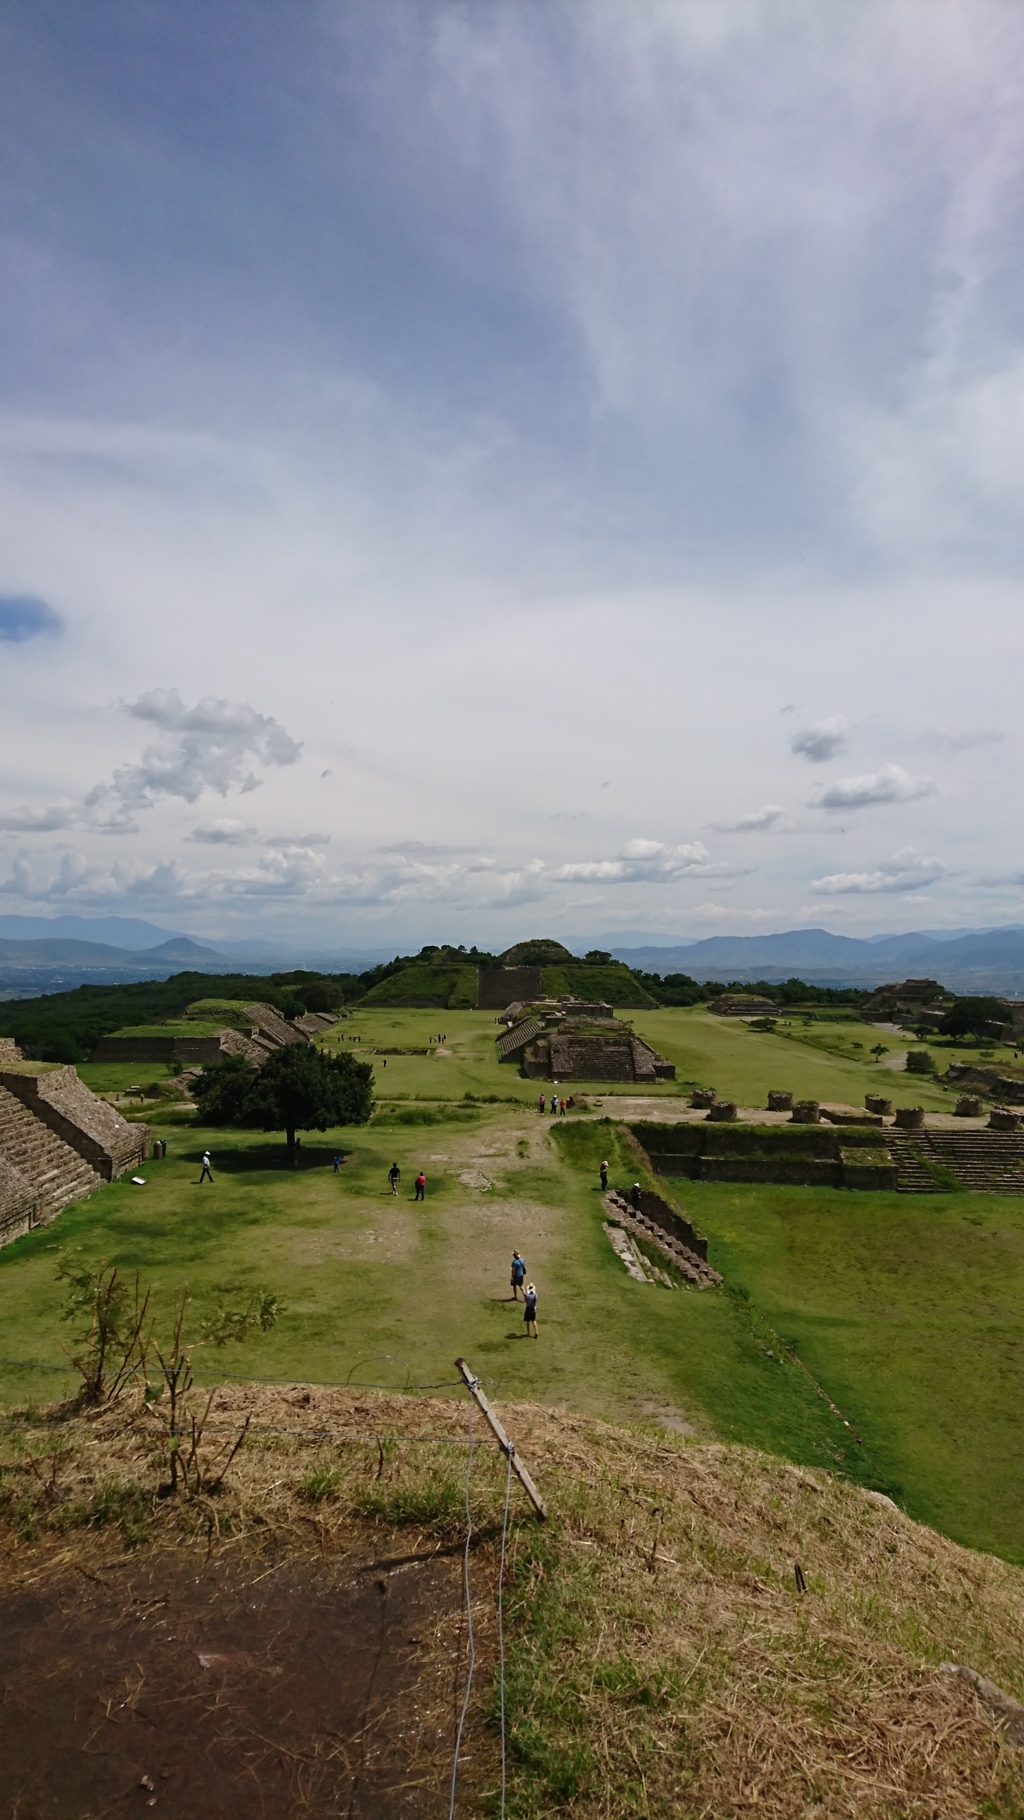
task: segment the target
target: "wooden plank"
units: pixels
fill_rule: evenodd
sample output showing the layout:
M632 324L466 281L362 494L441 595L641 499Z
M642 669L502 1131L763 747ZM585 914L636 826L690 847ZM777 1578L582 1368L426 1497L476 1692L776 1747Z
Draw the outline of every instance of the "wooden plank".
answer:
M469 1391L492 1431L502 1451L511 1463L511 1467L527 1494L537 1514L542 1520L546 1520L547 1514L545 1504L529 1473L519 1460L514 1445L480 1387L478 1380L465 1359L460 1357L455 1363Z

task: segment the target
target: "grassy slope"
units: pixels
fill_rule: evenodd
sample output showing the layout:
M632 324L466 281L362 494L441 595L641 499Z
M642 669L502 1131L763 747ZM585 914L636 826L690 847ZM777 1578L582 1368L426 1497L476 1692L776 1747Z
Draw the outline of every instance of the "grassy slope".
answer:
M57 1247L80 1244L153 1278L163 1302L187 1279L201 1300L227 1278L266 1279L290 1304L279 1330L258 1345L222 1357L228 1369L336 1380L354 1376L398 1384L447 1378L459 1350L494 1380L500 1396L523 1396L629 1420L674 1409L697 1427L903 1489L908 1507L961 1537L1024 1558L1018 1477L1004 1436L1019 1419L1019 1381L1008 1311L1019 1298L1022 1223L1017 1202L978 1196L894 1197L686 1182L685 1203L707 1231L729 1291L680 1293L630 1283L602 1235L595 1166L612 1142L608 1126L561 1126L557 1145L535 1111L537 1086L494 1062L492 1016L447 1012L447 1054L377 1059L378 1091L392 1100L382 1122L337 1136L352 1152L338 1179L329 1169L334 1134L306 1139L304 1169L285 1171L277 1138L167 1126L171 1156L149 1167L146 1189L118 1182L62 1216L58 1225L0 1251L5 1358L60 1358L53 1273ZM690 1011L663 1011L635 1021L691 1075L749 1102L777 1083L826 1097L861 1099L865 1083L900 1087L900 1076ZM368 1055L374 1037L384 1046L423 1045L439 1020L433 1011L363 1011L340 1023L329 1042ZM507 1259L518 1244L541 1291L542 1342L526 1343L507 1296ZM773 1327L787 1336L865 1437L858 1449L797 1369L771 1361ZM463 1100L464 1093L509 1095L517 1103L464 1108L470 1120L418 1128L387 1120ZM42 1396L40 1376L2 1371L1 1393ZM209 1139L218 1177L213 1189L196 1187L199 1153ZM430 1179L426 1208L411 1204L411 1176L422 1162ZM394 1156L404 1169L403 1199L385 1194L386 1168ZM459 1181L462 1171L478 1170L495 1183L489 1193ZM630 1180L634 1166L612 1153L613 1180Z

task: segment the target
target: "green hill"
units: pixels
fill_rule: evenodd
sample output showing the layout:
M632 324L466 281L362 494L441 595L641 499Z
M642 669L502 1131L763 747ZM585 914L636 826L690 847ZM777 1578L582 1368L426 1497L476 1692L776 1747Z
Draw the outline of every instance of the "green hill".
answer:
M368 992L360 1002L366 1006L385 1005L415 1008L429 1008L474 1009L477 1001L477 969L475 965L438 965L423 963L404 967L383 979Z
M595 964L576 961L568 964L545 966L542 973L543 990L547 996L556 997L568 995L589 1000L603 1000L616 1007L651 1008L658 1003L624 963Z

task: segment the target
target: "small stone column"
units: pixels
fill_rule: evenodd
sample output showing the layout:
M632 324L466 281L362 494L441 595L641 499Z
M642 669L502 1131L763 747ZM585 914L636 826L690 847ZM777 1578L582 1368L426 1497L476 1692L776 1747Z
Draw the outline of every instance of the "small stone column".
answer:
M736 1102L716 1099L710 1106L706 1117L712 1121L733 1121L737 1119L738 1109Z
M793 1096L791 1092L776 1090L769 1090L767 1097L767 1109L773 1111L791 1111L793 1107Z
M820 1103L813 1100L802 1100L796 1102L793 1106L791 1121L798 1123L820 1123Z
M920 1130L924 1128L924 1109L917 1107L902 1107L895 1110L895 1124L897 1128L905 1130Z
M982 1102L979 1096L965 1095L960 1095L957 1100L955 1108L955 1116L964 1117L979 1117L982 1113Z
M877 1115L888 1116L892 1114L892 1100L883 1096L870 1093L865 1096L865 1109Z

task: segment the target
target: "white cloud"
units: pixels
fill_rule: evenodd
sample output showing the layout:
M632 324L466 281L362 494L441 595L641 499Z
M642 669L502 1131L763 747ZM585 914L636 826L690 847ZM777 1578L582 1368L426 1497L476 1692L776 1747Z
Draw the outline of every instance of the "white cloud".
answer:
M628 842L616 857L598 861L567 863L553 870L548 876L555 882L663 883L691 875L720 875L729 873L734 869L724 864L711 865L708 849L700 842L672 847L653 840L638 839Z
M999 731L979 727L973 728L944 727L929 729L926 736L930 743L951 751L963 751L982 746L1002 743L1005 739L1005 735Z
M768 831L776 827L785 814L785 810L781 806L769 804L758 810L742 816L735 822L710 824L717 832L753 832Z
M124 809L148 808L161 796L177 797L194 804L207 789L225 796L233 788L245 793L258 788L259 780L248 766L251 759L268 766L293 765L302 749L272 717L260 714L248 704L208 697L187 709L176 690L153 690L124 706L131 716L155 725L172 737L145 749L140 763L118 766L109 785L98 785L84 800L91 807L123 805Z
M905 848L871 872L851 872L832 874L812 881L810 890L825 896L912 892L930 885L943 876L947 869L941 861L918 853L914 848Z
M877 772L841 780L811 800L810 806L822 808L832 812L855 809L872 805L911 801L938 793L935 780L927 776L913 776L896 763L886 763Z
M243 845L256 836L256 829L238 820L227 818L220 818L209 824L194 827L186 838L189 842L214 845Z
M838 714L813 724L796 734L791 742L790 750L814 763L826 762L846 750L851 725L844 715Z

